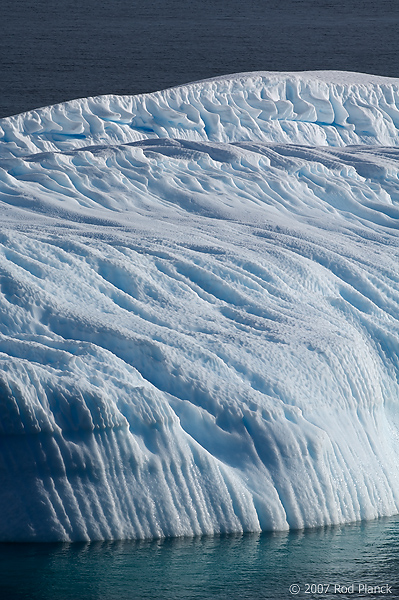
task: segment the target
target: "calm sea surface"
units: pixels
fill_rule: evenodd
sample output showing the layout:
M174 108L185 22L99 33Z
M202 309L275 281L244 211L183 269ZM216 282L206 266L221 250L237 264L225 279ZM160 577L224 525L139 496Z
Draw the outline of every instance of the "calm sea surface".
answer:
M0 544L0 599L5 600L184 600L223 600L284 600L289 598L335 600L354 598L399 598L399 518L395 517L366 523L298 532L271 534L252 534L155 541L76 544Z
M162 89L178 84L223 74L255 70L309 70L330 69L356 71L399 77L399 1L393 0L261 0L65 0L61 2L45 0L1 0L0 71L0 117L74 98L110 93L134 94Z

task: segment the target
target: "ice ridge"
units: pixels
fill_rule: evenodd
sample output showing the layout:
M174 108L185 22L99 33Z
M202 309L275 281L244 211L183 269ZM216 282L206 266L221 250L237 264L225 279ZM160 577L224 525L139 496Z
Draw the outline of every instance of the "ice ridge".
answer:
M42 151L67 150L105 143L117 144L152 138L175 138L197 141L213 141L225 143L241 141L338 146L365 144L397 145L399 121L399 82L395 79L350 73L318 72L290 73L256 72L207 80L150 94L134 96L101 96L76 100L32 111L1 120L0 129L1 151L19 156Z

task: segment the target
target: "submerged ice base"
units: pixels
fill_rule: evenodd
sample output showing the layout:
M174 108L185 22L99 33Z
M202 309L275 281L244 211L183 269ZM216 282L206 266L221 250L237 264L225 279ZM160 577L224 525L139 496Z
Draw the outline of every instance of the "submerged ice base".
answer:
M399 291L399 80L345 73L252 73L214 79L137 97L108 96L78 100L0 120L0 541L101 540L300 528L372 518L398 513Z

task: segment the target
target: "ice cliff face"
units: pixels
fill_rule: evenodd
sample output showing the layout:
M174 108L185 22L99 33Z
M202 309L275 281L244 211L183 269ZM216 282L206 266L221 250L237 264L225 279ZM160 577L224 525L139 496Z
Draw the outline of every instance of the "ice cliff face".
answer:
M0 120L0 540L94 540L296 528L370 518L399 512L399 434L399 237L399 80L344 73L252 73L200 82L144 96L87 98Z

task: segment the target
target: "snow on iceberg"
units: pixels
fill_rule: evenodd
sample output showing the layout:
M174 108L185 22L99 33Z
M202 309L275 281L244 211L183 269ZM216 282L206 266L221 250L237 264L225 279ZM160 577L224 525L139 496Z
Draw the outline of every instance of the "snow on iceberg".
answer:
M325 73L254 73L218 78L137 97L107 96L77 100L0 120L0 541L99 540L301 528L373 518L399 512L399 319L399 80L347 73Z

